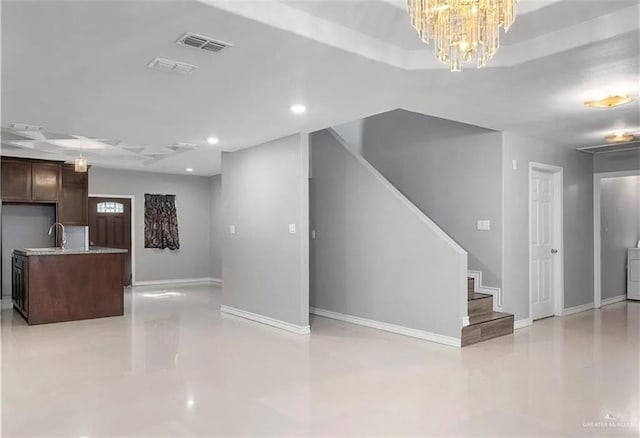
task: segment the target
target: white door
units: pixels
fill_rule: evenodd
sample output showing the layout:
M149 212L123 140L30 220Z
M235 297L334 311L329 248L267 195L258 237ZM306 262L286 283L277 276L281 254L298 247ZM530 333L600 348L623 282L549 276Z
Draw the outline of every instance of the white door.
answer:
M530 263L532 311L532 316L534 320L554 315L554 301L553 297L554 277L554 257L557 251L553 246L554 240L554 181L552 173L533 169L531 179L531 207L530 211L531 241L531 259Z

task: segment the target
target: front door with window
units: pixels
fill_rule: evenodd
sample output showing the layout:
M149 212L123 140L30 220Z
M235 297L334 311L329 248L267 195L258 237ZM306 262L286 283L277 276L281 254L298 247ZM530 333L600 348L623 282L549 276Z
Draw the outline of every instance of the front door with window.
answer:
M116 248L123 248L128 250L127 254L123 256L124 270L124 277L123 279L125 287L131 285L132 277L131 254L131 200L122 198L105 198L91 197L89 200L89 238L91 246L96 246Z

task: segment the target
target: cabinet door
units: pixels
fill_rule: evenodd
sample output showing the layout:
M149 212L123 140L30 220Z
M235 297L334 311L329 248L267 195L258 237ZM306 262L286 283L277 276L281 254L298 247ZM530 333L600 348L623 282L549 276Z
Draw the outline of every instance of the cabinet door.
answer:
M0 172L1 174L1 196L3 201L25 201L27 202L31 200L32 168L31 163L27 162L6 160L2 159Z
M88 201L87 186L77 185L63 185L62 192L62 201L59 207L59 221L65 225L84 226L88 225L88 211L87 213Z
M61 185L61 167L59 164L47 163L32 163L32 201L57 201L60 199Z
M17 256L12 257L12 300L14 304L26 318L28 314L28 305L27 260L25 257Z

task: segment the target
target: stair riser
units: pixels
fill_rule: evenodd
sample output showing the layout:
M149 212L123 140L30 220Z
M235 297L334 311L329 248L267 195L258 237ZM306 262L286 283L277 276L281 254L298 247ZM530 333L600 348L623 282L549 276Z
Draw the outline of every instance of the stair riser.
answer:
M476 299L468 301L468 314L470 317L479 315L485 313L489 313L493 311L493 297L490 296L485 298Z
M464 327L462 331L462 346L466 346L501 336L513 333L514 317L509 317L470 326Z

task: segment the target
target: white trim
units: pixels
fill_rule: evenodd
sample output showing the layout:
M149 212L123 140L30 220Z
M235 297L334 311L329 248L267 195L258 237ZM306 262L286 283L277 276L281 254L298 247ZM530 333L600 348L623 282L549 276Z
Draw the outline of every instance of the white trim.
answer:
M601 300L601 306L605 306L616 303L620 302L625 301L627 300L627 296L626 294L622 294L616 296L604 299Z
M220 310L223 313L229 314L264 324L288 331L294 333L302 335L310 334L310 326L301 326L254 313L228 306L221 305Z
M344 314L327 310L310 307L310 313L316 315L376 329L416 338L455 347L461 347L461 338L457 338L405 327L387 323Z
M502 292L501 288L486 286L483 283L482 271L469 270L467 276L474 279L474 292L492 295L493 299L493 308L497 311L503 312L503 299Z
M222 280L217 278L209 277L204 277L202 278L188 278L178 279L158 280L138 281L133 284L134 287L152 286L161 285L190 285L213 284L222 285Z
M594 309L594 303L592 302L590 303L589 303L573 307L564 309L563 316L566 316L586 311Z
M90 198L94 197L99 198L130 199L131 203L130 207L131 225L131 269L132 273L131 284L134 285L136 284L136 260L135 256L136 252L135 243L136 243L135 234L135 195L123 195L101 194L90 194L86 197ZM88 226L86 231L89 231Z
M468 315L464 317L463 318L462 323L462 327L466 327L470 325L470 320Z
M620 171L595 173L593 176L593 231L594 259L593 269L594 273L593 277L594 281L594 306L599 309L602 305L601 290L601 220L600 212L601 204L601 180L606 179L633 176L640 176L640 169L638 170Z
M519 320L518 320L514 322L514 330L515 330L531 326L533 322L531 318L527 318Z
M534 162L529 162L528 185L528 252L529 302L528 300L529 313L529 317L533 322L532 299L532 275L530 267L532 255L531 236L531 188L532 174L534 170L538 170L552 173L554 181L554 245L558 250L558 254L554 261L553 298L554 316L562 316L567 313L564 309L564 233L563 235L564 216L563 212L564 204L563 194L564 190L564 174L563 167Z

